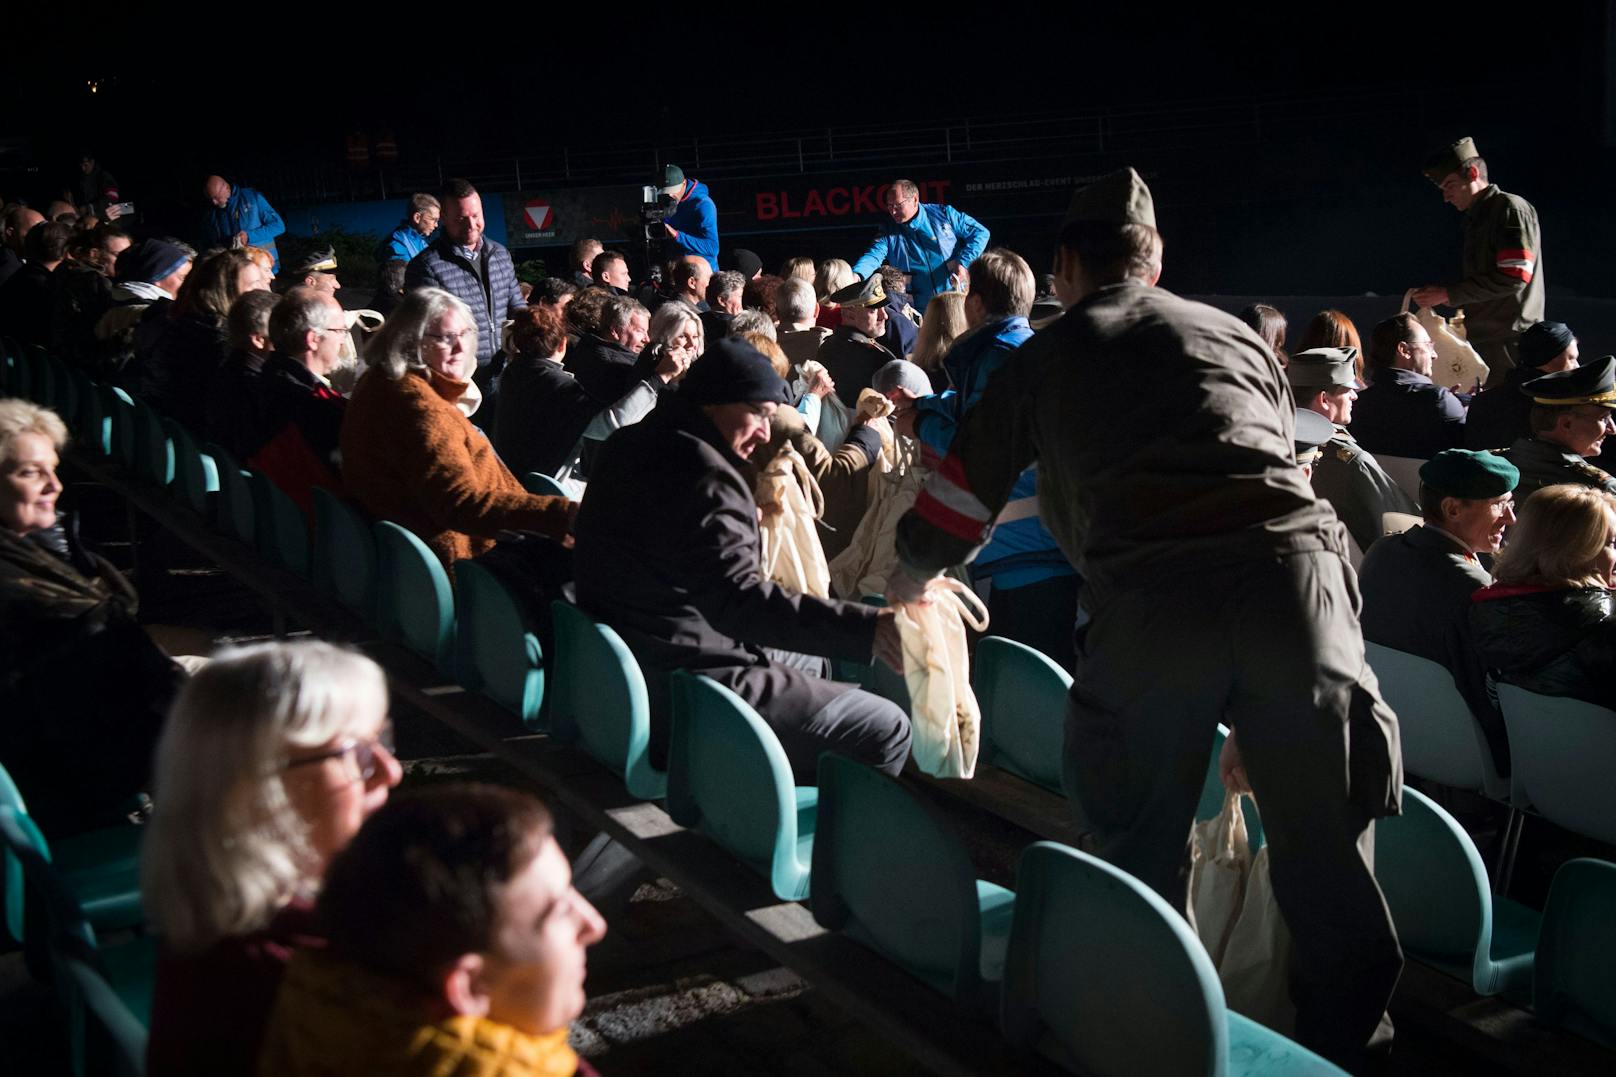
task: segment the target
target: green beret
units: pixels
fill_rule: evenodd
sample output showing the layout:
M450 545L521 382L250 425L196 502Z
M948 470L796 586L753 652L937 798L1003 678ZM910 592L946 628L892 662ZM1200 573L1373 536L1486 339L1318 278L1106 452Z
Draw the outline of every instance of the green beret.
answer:
M1468 500L1484 500L1499 497L1515 489L1520 477L1518 469L1508 461L1490 452L1449 449L1439 453L1421 466L1419 475L1422 482L1442 495Z
M1472 138L1466 136L1428 156L1422 168L1423 173L1435 183L1440 184L1448 175L1458 172L1464 162L1480 156Z
M1110 224L1138 224L1157 228L1151 192L1133 168L1127 167L1105 175L1075 193L1061 227L1078 222Z
M1350 347L1320 347L1305 350L1290 356L1285 372L1293 389L1319 390L1334 387L1357 388L1355 363L1358 349Z

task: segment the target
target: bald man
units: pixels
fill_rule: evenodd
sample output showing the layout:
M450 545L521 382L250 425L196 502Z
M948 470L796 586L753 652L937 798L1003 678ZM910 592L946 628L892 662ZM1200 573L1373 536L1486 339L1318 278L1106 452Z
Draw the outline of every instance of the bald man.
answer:
M285 231L285 223L260 192L248 187L234 188L220 176L214 175L205 180L205 195L210 205L203 218L200 245L203 249L236 248L251 245L267 250L274 260L273 269L278 273L280 267L278 253L274 240Z

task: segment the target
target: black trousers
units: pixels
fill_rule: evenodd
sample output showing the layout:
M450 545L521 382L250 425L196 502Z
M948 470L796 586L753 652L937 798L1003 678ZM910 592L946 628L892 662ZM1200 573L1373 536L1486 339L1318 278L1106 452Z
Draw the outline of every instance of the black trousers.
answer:
M1052 659L1064 670L1072 672L1075 661L1074 643L1081 579L1074 573L1011 589L992 588L988 596L989 632L1032 647Z

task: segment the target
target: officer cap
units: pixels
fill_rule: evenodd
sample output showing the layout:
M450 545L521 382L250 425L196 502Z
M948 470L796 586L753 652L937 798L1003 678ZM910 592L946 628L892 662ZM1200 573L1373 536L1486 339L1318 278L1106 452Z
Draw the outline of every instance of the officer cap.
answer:
M1449 449L1441 452L1424 463L1419 470L1420 482L1443 495L1469 500L1483 500L1499 497L1513 490L1519 482L1519 471L1512 463L1491 452Z
M685 182L686 177L681 167L670 163L664 167L661 176L661 181L658 189L665 189L672 186L681 185Z
M1297 408L1295 415L1295 432L1294 437L1297 465L1304 466L1316 462L1321 455L1320 447L1332 437L1335 432L1333 424L1317 412L1304 408Z
M826 302L842 307L863 308L875 308L889 306L890 300L885 291L880 273L876 271L863 281L856 281L826 296Z
M1537 404L1543 406L1569 406L1591 404L1616 409L1616 357L1606 356L1587 365L1543 375L1522 383L1519 389Z
M1562 354L1575 339L1572 331L1565 323L1544 321L1534 324L1521 334L1519 342L1519 364L1528 367L1540 367Z
M1156 220L1151 192L1137 172L1130 166L1101 177L1075 193L1061 227L1075 223L1086 222L1121 225L1136 224L1156 228Z
M1285 373L1293 389L1305 389L1314 391L1335 387L1356 388L1355 363L1358 352L1354 347L1320 347L1305 350L1291 355Z
M301 276L316 272L330 273L335 271L338 267L333 246L328 246L311 249L293 267L293 276Z
M1426 160L1422 168L1423 173L1435 183L1439 184L1450 174L1458 172L1464 162L1480 155L1472 138L1466 136L1431 154Z

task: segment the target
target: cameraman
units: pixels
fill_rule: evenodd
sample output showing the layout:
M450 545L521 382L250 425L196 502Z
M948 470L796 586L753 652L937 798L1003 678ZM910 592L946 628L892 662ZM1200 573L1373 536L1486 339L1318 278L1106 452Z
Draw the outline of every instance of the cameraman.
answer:
M664 260L671 261L688 254L701 255L709 264L713 272L718 272L719 240L716 219L716 207L704 182L687 180L679 165L669 164L664 168L660 192L665 200L671 200L671 212L662 220L667 237L663 243Z

